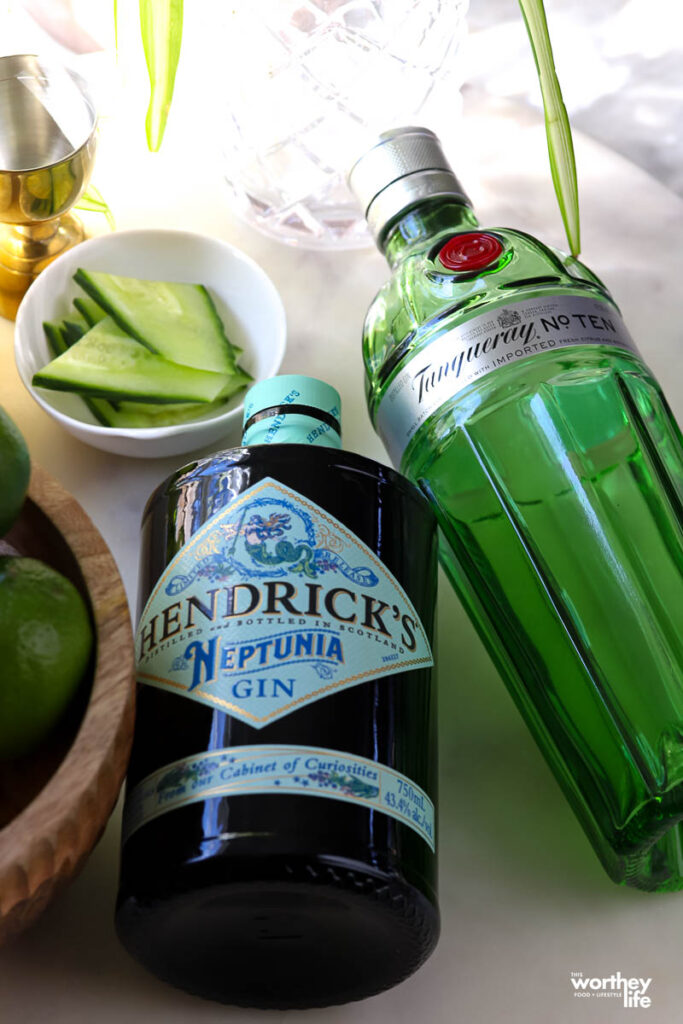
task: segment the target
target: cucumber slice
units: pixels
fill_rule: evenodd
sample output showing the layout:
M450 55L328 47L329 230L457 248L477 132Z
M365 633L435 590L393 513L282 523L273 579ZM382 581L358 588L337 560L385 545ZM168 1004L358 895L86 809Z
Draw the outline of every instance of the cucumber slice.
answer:
M151 428L182 424L209 415L214 415L225 408L224 399L205 404L189 403L161 405L155 405L139 402L122 402L115 408L103 399L90 399L88 403L97 419L106 426L122 428Z
M89 397L82 394L81 399L90 410L94 417L101 425L109 427L116 425L113 421L117 411L117 407L105 399Z
M55 358L67 351L72 343L66 341L63 328L63 320L56 323L44 321L43 325L51 354ZM92 399L81 395L82 400L99 422L106 426L114 425L108 421L116 412L115 407L105 400L101 399Z
M94 399L82 396L84 400L98 420L106 426L125 428L150 428L181 424L209 415L214 415L224 410L228 399L247 384L234 375L229 381L216 400L207 404L185 403L156 405L140 402L123 401L113 404L103 399Z
M186 403L155 405L147 403L123 401L115 405L103 399L81 396L100 423L106 426L122 428L151 428L182 424L224 411L227 406L227 399L236 391L241 389L245 384L237 382L233 386L231 378L231 386L225 389L215 401L206 404Z
M250 381L238 371L228 381L219 397L211 403L185 403L156 405L140 402L119 402L113 404L105 399L80 395L82 400L100 424L114 428L152 428L185 423L209 415L214 415L225 409L228 398ZM44 326L50 352L54 358L66 351L73 342L65 340L64 331L65 320L54 323L45 321ZM96 306L94 302L85 299L73 301L80 306L86 304ZM97 307L103 317L102 311Z
M108 314L92 299L88 297L79 297L74 298L74 306L91 327L96 325L100 321Z
M129 337L109 318L105 318L66 351L33 376L33 385L55 390L64 390L112 401L133 401L157 404L188 402L210 403L219 397L229 383L224 375L175 364L151 352Z
M54 358L67 351L69 344L64 337L62 320L58 322L43 322L43 327L47 340L49 350Z
M62 333L66 343L69 347L81 338L89 331L91 325L79 312L75 311L68 314L61 322Z
M218 397L220 399L224 401L231 397L239 391L248 386L254 380L251 376L240 368L236 367L232 374L228 378Z
M214 372L229 374L235 370L236 352L228 339L211 297L205 287L201 285L143 280L78 269L73 279L108 313L121 329L152 351L174 362Z
M84 318L77 312L72 312L60 321L54 322L44 322L43 325L51 352L55 356L61 354L82 337L90 328Z

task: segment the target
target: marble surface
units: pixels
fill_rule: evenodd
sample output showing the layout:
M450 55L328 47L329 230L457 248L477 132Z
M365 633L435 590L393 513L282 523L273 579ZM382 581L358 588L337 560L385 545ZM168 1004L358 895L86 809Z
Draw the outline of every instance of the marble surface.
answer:
M683 36L678 27L680 16L671 0L595 0L579 3L574 0L544 0L559 78L572 125L638 164L670 188L683 196L683 135L679 129L683 118ZM539 85L526 33L516 0L470 0L469 17L470 38L465 53L467 88L487 96L514 99L540 109Z
M442 938L436 953L418 974L391 992L348 1007L276 1016L293 1024L386 1024L480 1022L487 1024L563 1024L622 1021L624 1011L617 1000L573 998L569 973L652 977L646 1020L659 1024L675 1021L683 992L680 965L683 895L654 896L617 888L607 880L445 580L440 581L438 673L441 707L441 790L440 823ZM231 217L214 162L193 159L189 174L187 138L172 134L161 157L150 157L136 140L119 136L114 124L103 135L97 179L117 215L119 227L165 226L209 232L241 247L265 268L283 295L290 331L284 370L319 374L334 383L342 394L346 448L385 460L364 407L359 331L367 305L388 271L376 251L322 254L288 249L251 231ZM9 1024L109 1024L247 1022L276 1017L222 1007L177 992L144 972L118 945L112 925L121 807L79 878L28 933L0 951L0 1020ZM675 412L683 420L683 375L678 357L682 303L679 281L683 262L683 202L633 165L584 137L579 138L585 259L610 285L643 352L664 383ZM139 520L148 494L178 463L177 459L138 461L109 455L84 446L59 429L26 394L14 369L11 324L0 320L0 401L25 433L33 455L75 495L100 528L119 565L134 610ZM561 245L562 230L549 182L543 132L533 114L501 100L471 109L458 148L448 147L485 224L513 224Z

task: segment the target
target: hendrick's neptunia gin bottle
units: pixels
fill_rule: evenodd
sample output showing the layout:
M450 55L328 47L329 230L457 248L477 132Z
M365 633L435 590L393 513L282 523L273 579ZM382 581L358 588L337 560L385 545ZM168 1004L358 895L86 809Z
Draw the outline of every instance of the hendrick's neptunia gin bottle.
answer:
M382 464L340 450L339 397L334 389L310 378L287 376L260 383L246 396L244 446L188 465L169 478L152 496L144 516L141 579L141 616L137 636L139 700L125 811L117 928L126 949L156 974L181 988L221 1001L265 1007L308 1007L362 998L400 982L430 954L438 937L434 817L436 777L435 702L431 682L431 640L436 587L435 527L428 505L414 486Z

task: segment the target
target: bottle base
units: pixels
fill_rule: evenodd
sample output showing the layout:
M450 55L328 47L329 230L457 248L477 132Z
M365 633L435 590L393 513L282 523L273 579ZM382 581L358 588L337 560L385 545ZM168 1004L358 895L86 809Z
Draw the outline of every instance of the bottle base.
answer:
M438 909L417 890L403 883L332 865L307 864L303 873L294 869L292 880L238 881L144 899L127 896L118 905L116 921L118 936L129 953L159 978L193 994L224 1003L266 1009L303 1009L344 1003L368 997L398 984L418 969L434 949L439 935Z
M670 892L683 890L683 821L680 810L683 797L683 786L679 785L659 798L647 802L632 819L614 849L606 847L601 858L609 875L618 883L650 892ZM596 846L600 854L602 846Z

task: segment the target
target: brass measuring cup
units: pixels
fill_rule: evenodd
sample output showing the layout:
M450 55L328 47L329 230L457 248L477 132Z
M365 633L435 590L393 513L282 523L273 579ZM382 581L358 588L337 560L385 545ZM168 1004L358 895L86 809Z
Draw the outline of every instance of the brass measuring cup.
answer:
M88 184L94 161L95 149L96 112L85 83L76 73L32 55L0 56L0 315L14 320L21 298L40 271L62 252L85 238L81 222L68 212Z

